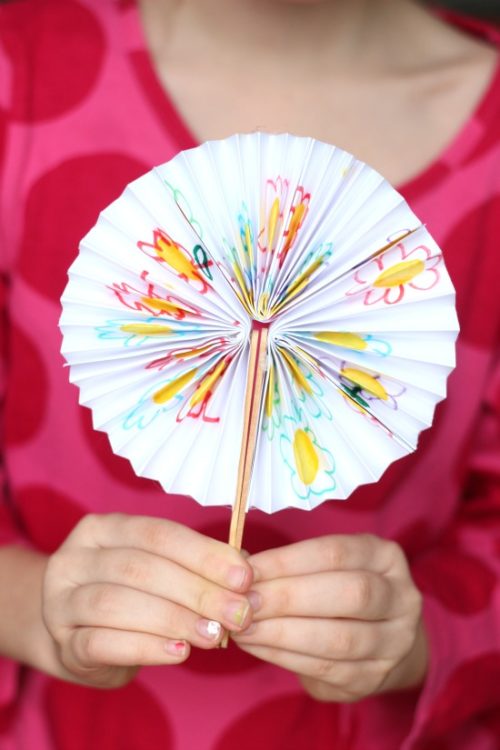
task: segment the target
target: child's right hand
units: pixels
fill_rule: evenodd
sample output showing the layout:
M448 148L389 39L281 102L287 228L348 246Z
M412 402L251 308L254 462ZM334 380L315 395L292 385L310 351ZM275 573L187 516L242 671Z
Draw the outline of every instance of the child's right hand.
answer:
M189 656L190 644L203 648L213 648L220 642L223 631L219 624L231 631L239 631L251 624L252 612L249 600L245 595L252 583L252 570L241 554L226 544L204 536L180 524L156 518L112 514L86 516L75 528L60 548L49 558L43 584L43 615L46 626L56 645L59 659L72 678L98 687L116 687L129 681L141 665L179 664Z

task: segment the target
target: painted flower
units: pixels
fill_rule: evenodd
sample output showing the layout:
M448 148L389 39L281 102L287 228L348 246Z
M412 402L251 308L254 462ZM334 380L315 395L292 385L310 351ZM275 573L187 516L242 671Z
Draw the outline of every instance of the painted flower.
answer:
M290 481L296 496L303 500L308 500L312 495L323 496L325 500L336 488L337 484L335 478L335 462L332 453L319 444L313 431L307 426L301 425L293 420L289 420L288 433L282 433L280 439L280 451L284 462L290 471Z
M134 347L150 343L153 338L161 338L176 336L185 336L201 330L200 326L194 323L187 326L182 326L173 321L162 320L155 317L143 318L139 324L136 318L120 318L107 320L103 325L94 327L99 340L123 340L123 347Z
M155 400L155 395L158 391L158 387L155 383L147 389L140 397L135 405L129 411L125 416L123 423L123 429L127 431L134 429L142 430L146 428L162 414L179 408L183 401L183 396L177 392L170 401L163 401Z
M406 389L403 385L381 375L350 366L347 362L342 362L339 379L345 391L346 400L355 410L365 412L370 409L370 404L377 401L385 403L387 407L395 410L399 409L397 399L405 393Z
M407 287L421 291L427 291L431 289L439 282L440 276L437 266L442 262L442 255L433 255L431 249L422 244L408 251L402 241L385 252L373 258L367 263L362 265L354 274L355 285L345 293L347 297L363 293L363 304L367 306L382 302L389 305L396 304L402 300Z
M360 356L369 355L376 355L382 357L388 357L392 352L392 345L387 341L371 334L361 333L354 333L342 331L312 331L307 334L307 338L317 340L330 346L323 347L327 361L331 352L330 345L341 349L346 349L358 352Z

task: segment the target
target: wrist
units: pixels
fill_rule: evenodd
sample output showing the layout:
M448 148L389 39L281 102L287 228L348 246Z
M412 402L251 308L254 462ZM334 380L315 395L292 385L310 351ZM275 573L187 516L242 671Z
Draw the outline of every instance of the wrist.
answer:
M10 546L0 549L0 611L9 613L0 622L0 652L7 657L36 669L64 679L68 678L58 657L56 645L46 627L42 616L42 603L43 581L48 560L47 556L21 546Z

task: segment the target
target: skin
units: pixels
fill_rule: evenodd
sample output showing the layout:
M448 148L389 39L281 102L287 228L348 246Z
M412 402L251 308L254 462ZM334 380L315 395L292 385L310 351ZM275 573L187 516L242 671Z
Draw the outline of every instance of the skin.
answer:
M373 535L330 535L247 557L227 546L170 521L119 515L85 517L50 558L13 546L0 549L0 610L12 615L0 620L0 652L64 679L109 689L129 682L141 665L175 665L187 659L192 647L217 648L225 627L241 648L298 676L307 692L319 700L348 702L385 691L420 686L427 671L427 639L422 618L422 598L413 581L403 550L396 544ZM491 76L497 57L491 49L441 24L408 0L144 0L140 4L146 36L159 76L194 134L201 140L259 128L311 135L347 148L397 182L405 181L436 156L470 114Z
M292 2L277 0L141 0L143 24L159 77L188 126L199 141L255 130L308 135L341 146L383 173L393 184L400 185L433 161L468 119L491 78L497 59L497 51L441 22L410 0L318 0L314 2Z

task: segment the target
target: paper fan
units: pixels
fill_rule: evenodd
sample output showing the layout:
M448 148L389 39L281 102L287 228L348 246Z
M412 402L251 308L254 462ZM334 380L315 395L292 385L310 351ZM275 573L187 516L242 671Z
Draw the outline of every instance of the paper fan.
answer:
M402 198L380 174L345 151L309 138L257 133L209 142L179 155L130 184L119 199L106 208L81 244L62 299L63 354L80 389L80 402L92 409L94 428L107 432L114 452L129 459L138 475L158 480L166 491L190 495L204 505L233 505L232 542L239 545L245 509L253 506L269 513L290 506L309 510L327 499L344 499L360 484L376 481L391 462L415 449L420 431L431 424L435 406L445 395L446 379L454 364L454 343L458 329L453 289L439 248Z

